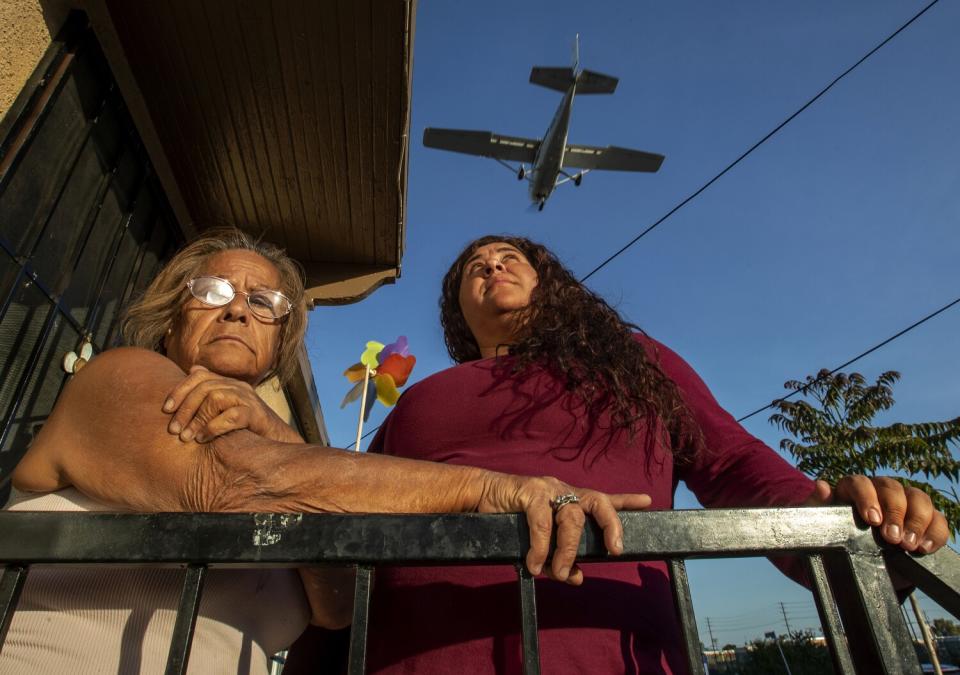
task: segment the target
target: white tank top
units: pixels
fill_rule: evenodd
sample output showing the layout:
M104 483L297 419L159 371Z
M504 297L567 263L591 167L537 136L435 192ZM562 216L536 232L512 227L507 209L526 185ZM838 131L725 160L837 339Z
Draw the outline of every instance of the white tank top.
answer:
M0 675L22 675L30 673L79 675L164 673L184 575L182 569L136 568L59 568L37 565L30 569L0 657ZM268 672L267 656L289 646L305 628L310 615L300 578L295 570L210 570L206 577L187 671L192 675L262 675ZM87 498L71 487L57 492L38 495L13 492L7 509L24 511L115 511Z

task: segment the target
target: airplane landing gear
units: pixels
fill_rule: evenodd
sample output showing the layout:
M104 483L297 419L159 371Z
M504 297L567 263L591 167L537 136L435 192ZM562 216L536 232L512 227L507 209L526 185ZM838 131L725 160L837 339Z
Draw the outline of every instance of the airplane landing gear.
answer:
M575 186L580 186L582 181L583 175L582 173L578 173L573 179Z
M545 200L540 200L538 206L538 212L543 211L545 204Z
M517 179L519 180L523 180L526 174L526 172L525 168L521 165L518 171L517 175Z

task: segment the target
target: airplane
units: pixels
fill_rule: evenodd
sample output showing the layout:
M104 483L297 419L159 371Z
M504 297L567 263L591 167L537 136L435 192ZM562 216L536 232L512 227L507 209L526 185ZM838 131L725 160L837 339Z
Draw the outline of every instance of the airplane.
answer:
M507 136L487 131L435 128L425 128L423 142L426 147L492 158L515 173L518 180L528 179L530 198L540 212L556 187L571 180L578 187L584 175L593 170L657 172L664 159L663 155L613 146L601 147L566 144L573 101L576 94L613 94L618 83L617 78L579 68L579 34L574 43L572 68L533 66L530 76L531 83L565 93L543 138L535 139ZM519 162L519 168L512 167L508 162ZM579 169L572 175L564 169Z

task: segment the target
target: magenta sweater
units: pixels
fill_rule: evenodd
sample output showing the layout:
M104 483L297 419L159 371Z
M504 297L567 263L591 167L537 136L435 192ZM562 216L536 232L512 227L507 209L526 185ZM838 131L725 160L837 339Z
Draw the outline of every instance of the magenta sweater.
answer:
M406 391L374 440L371 451L418 459L468 465L517 474L555 476L574 485L615 493L647 493L653 498L652 509L671 509L676 482L682 479L707 507L797 505L811 494L813 483L744 429L720 407L696 373L676 353L650 339L638 336L665 373L675 381L702 429L708 449L691 463L675 465L670 452L645 445L642 432L632 443L623 432L611 432L608 420L586 421L581 404L567 392L559 379L536 367L520 377L509 374L508 359L483 359L454 367L423 380ZM368 645L369 673L521 673L519 603L515 569L506 566L442 568L383 568L377 571ZM582 564L586 580L580 588L569 587L541 577L536 581L542 672L549 674L683 673L687 670L665 562Z

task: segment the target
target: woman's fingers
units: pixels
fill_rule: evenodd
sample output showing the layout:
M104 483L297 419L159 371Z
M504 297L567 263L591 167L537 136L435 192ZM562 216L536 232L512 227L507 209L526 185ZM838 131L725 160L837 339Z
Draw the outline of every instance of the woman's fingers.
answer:
M646 494L610 494L608 496L614 509L618 511L644 510L650 506L652 502L652 498Z
M873 480L865 476L858 475L844 477L838 481L832 496L832 501L853 505L862 519L871 525L878 526L885 521Z
M166 412L170 413L176 411L181 405L188 394L201 382L212 377L217 377L202 366L197 365L192 367L188 376L181 381L167 396L163 404L162 409Z
M233 430L250 427L255 410L259 411L260 402L252 388L245 383L215 375L201 368L193 371L174 391L168 401L174 401L177 406L168 426L170 433L176 434L186 443L201 434L200 443ZM217 424L211 427L209 423L218 418ZM237 408L247 408L243 412Z
M903 518L901 546L910 551L916 550L924 540L924 536L931 524L936 511L930 498L926 493L919 489L911 486L903 486L907 503L906 510Z
M207 379L196 383L194 387L183 397L171 419L168 426L169 432L180 435L182 441L189 441L199 429L197 425L197 418L202 406L208 404L210 396L217 386L215 380ZM204 423L209 417L199 421Z
M528 478L493 473L495 480L490 483L478 507L479 512L514 512L521 509L525 514L530 532L530 547L526 556L526 567L534 576L543 573L550 552L551 536L556 526L556 544L550 565L546 572L551 578L574 585L582 584L583 574L575 562L587 516L594 518L603 531L605 546L611 554L617 555L623 551L623 529L617 511L647 508L651 502L649 495L635 494L620 494L610 495L593 490L574 488L552 477ZM577 495L578 501L564 503L555 511L553 505L556 499L565 495Z
M653 501L648 494L608 494L591 491L592 495L585 497L584 510L595 519L603 530L605 546L608 552L613 555L620 555L623 551L623 528L617 511L642 510L648 508Z
M576 583L576 579L570 579L571 571L574 566L586 518L584 511L577 503L569 503L559 508L554 515L557 529L556 538L556 545L550 567L552 578L562 582ZM579 581L582 582L582 572L579 576Z
M574 564L585 521L584 512L577 503L569 503L555 512L553 508L553 500L560 495L575 493L574 489L551 477L521 479L519 497L528 522L530 537L530 546L526 558L526 565L531 574L538 575L543 571L550 552L551 538L556 523L556 546L547 575L559 581L577 584L582 583L582 574ZM511 507L495 509L499 511L511 511Z
M536 575L541 573L549 553L551 535L553 528L553 512L549 502L549 498L542 494L530 501L524 508L526 514L530 535L530 546L526 558L526 565L531 574Z
M893 544L902 544L904 531L903 527L908 508L908 500L904 486L897 481L886 478L871 479L875 487L883 521L881 527L881 532L884 539Z
M926 553L933 552L944 545L949 535L949 528L943 515L935 509L929 495L919 489L904 485L896 479L884 477L848 476L841 479L837 484L834 495L836 502L853 504L862 518L871 525L880 527L881 536L888 542L897 545L909 551L919 550Z
M944 515L936 510L926 530L922 535L918 550L924 553L931 553L936 551L946 544L950 534L950 527Z
M242 406L234 406L219 413L197 431L194 436L197 443L205 443L232 431L248 428L249 424L249 408Z

